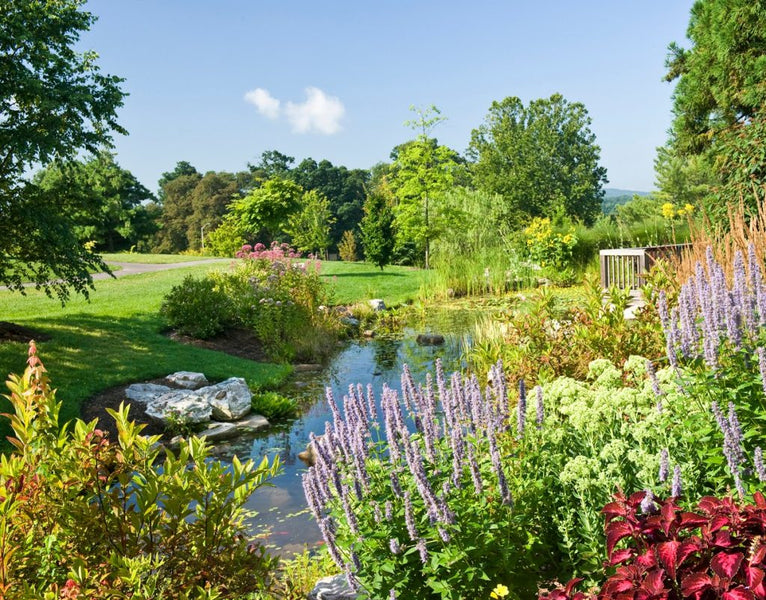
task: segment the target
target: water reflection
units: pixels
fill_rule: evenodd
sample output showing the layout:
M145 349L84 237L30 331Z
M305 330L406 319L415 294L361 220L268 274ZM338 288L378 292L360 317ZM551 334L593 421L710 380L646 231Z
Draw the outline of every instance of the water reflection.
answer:
M321 534L307 511L300 478L306 467L296 456L308 446L310 433L321 435L331 414L325 399L325 387L331 387L336 399L340 403L350 384L371 384L378 400L384 383L398 390L401 366L408 364L416 381L424 382L426 373L432 370L436 359L440 357L447 373L464 368L461 358L462 334L466 327L450 323L452 334L441 328L446 342L440 346L419 346L415 340L416 334L431 330L433 326L422 325L417 329L407 329L397 338L376 339L351 342L339 352L326 370L320 373L298 373L287 393L303 399L307 407L302 416L286 426L246 440L242 440L227 450L258 460L265 455L279 455L283 468L282 473L272 481L273 486L258 489L247 502L247 508L259 514L248 523L254 534L264 535L275 553L286 555L302 551L305 545L311 547L320 543Z

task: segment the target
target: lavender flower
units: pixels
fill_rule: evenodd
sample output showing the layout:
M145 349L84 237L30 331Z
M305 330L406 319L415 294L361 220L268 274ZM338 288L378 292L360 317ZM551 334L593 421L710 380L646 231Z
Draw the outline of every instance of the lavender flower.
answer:
M761 375L762 386L766 395L766 350L762 347L757 347L756 353L758 358L760 377Z
M438 526L437 529L440 537L445 544L449 544L451 540L451 537L449 533L442 526Z
M669 456L668 449L664 448L661 453L660 461L659 474L659 480L662 484L667 480L669 472Z
M681 470L679 465L675 465L674 472L671 489L671 496L677 498L681 496L682 492Z
M641 502L640 507L644 514L650 514L656 512L657 507L654 501L654 497L652 491L646 488L644 497Z
M335 537L332 524L330 517L326 517L318 521L319 527L331 557L335 563L340 568L344 568L345 565L342 557L335 542Z
M766 468L764 467L762 451L760 447L756 447L754 453L754 464L756 473L758 477L760 482L766 481Z
M389 548L392 554L397 555L400 553L401 549L400 545L397 539L395 538L390 538L389 543Z
M386 500L384 507L385 513L384 512L386 521L392 521L393 517L393 506L390 500Z
M544 420L544 413L543 390L539 384L535 389L536 393L536 421L537 429L542 429L543 424Z
M417 541L418 536L415 524L414 515L410 492L405 490L404 495L405 521L409 537L413 541Z
M646 370L649 376L654 394L658 397L662 397L664 394L661 389L656 373L653 362L647 359L646 362Z
M425 566L428 562L428 552L426 543L425 539L421 538L417 541L416 548L418 549L421 562Z
M394 589L391 589L389 593L389 600L395 600L397 599L397 595Z

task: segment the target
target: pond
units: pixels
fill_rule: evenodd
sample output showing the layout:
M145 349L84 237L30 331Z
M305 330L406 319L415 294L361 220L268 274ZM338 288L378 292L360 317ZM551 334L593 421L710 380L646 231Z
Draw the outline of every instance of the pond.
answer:
M324 434L325 422L333 418L325 398L325 388L330 387L340 407L350 384L371 384L378 400L384 383L399 390L401 367L408 364L416 382L425 382L426 373L433 371L435 359L441 358L446 374L466 367L462 358L465 345L471 343L467 333L475 317L467 312L454 310L431 315L416 326L406 327L398 336L348 342L337 354L323 371L316 373L297 373L285 394L302 398L305 409L301 416L289 424L239 442L229 450L242 458L248 456L259 462L263 456L280 455L282 473L272 481L273 486L257 489L245 507L258 513L248 524L253 534L266 536L265 542L274 554L289 555L317 545L322 539L318 528L308 512L300 477L308 467L296 456L306 449L312 432L317 435ZM421 346L416 341L417 334L433 331L444 334L445 344L437 346Z

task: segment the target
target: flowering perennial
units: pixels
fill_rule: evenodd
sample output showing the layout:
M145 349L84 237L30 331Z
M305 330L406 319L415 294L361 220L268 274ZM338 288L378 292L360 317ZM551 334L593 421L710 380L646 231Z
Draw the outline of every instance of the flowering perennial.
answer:
M477 378L453 374L448 381L438 360L435 379L428 375L424 386L416 386L407 367L403 369L400 392L384 385L379 404L370 387L350 386L340 407L329 388L326 396L334 419L326 424L324 435L310 437L317 463L303 475L303 486L310 510L319 524L332 557L353 582L371 590L364 556L352 560L348 555L351 546L364 547L366 552L377 544L402 561L411 555L422 569L428 568L431 552L442 552L465 527L468 516L461 520L460 499L466 493L486 497L488 510L510 512L512 500L503 463L504 440L508 439L510 413L502 365L492 368L489 387L483 392ZM381 593L390 594L392 584Z

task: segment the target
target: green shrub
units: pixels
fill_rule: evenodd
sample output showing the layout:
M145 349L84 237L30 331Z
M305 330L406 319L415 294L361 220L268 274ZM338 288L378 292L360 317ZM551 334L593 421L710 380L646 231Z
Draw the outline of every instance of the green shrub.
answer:
M282 420L292 418L296 416L298 412L298 407L294 400L274 392L265 392L253 394L251 402L253 411L265 417L270 421Z
M353 231L349 230L344 232L341 240L338 246L339 256L342 261L353 262L358 260L358 256L356 238Z
M171 328L182 334L188 335L200 339L206 339L212 337L221 332L232 323L232 303L225 293L218 288L214 280L208 277L197 279L189 274L180 285L174 286L165 298L160 310Z
M194 437L162 460L156 442L160 438L140 436L141 427L129 421L127 408L111 412L117 422L118 440L110 441L94 422L75 421L70 427L60 428L58 417L60 408L33 343L25 375L9 377L13 452L0 460L0 595L10 600L33 598L129 598L137 599L237 598L269 587L276 560L245 539L243 504L254 490L278 473L279 462L242 463L235 458L229 466L210 459L206 442Z

